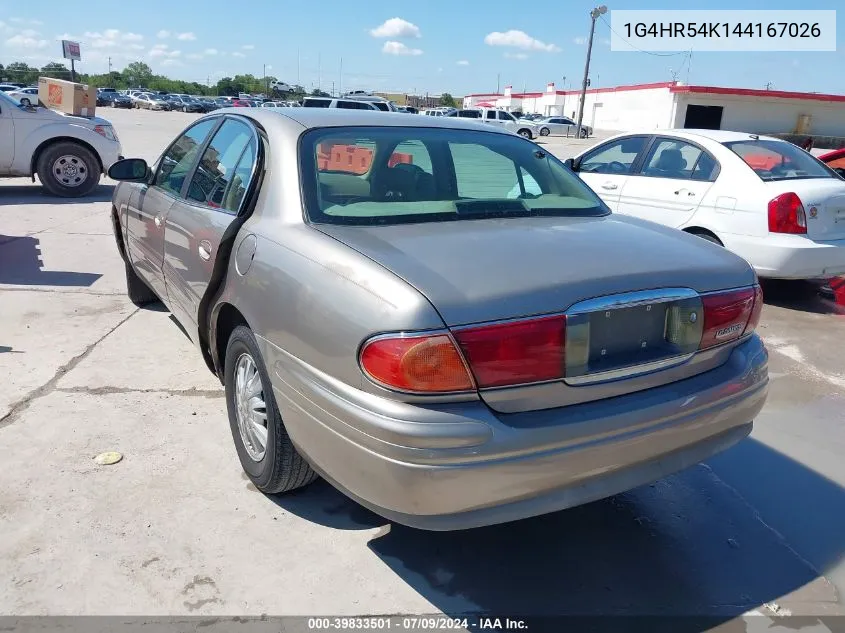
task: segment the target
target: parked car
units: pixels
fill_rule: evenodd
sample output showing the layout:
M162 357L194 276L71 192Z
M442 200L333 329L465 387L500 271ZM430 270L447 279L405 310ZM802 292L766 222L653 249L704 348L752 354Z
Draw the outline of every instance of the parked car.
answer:
M233 99L227 106L234 107L254 107L250 101L243 99Z
M116 108L133 108L133 103L130 97L116 92L104 92L97 95L97 106L99 107L108 106Z
M75 197L87 195L97 186L101 174L121 157L121 146L116 133L110 122L102 118L72 116L47 108L24 104L5 93L0 93L0 177L39 177L43 187L51 194L64 197Z
M20 88L14 91L6 92L7 95L18 101L23 105L32 105L34 106L39 104L38 95L38 87L28 87L26 88Z
M209 97L198 97L194 96L196 97L192 97L202 105L205 113L213 111L220 108L220 105L213 99Z
M167 111L172 109L170 102L161 95L150 93L136 95L133 99L134 105L136 109L147 109L152 110Z
M566 117L558 116L548 117L535 120L540 136L547 136L552 135L561 136L576 136L576 131L578 127L576 122ZM579 138L586 138L592 135L593 131L591 127L586 125L582 124Z
M186 113L204 113L206 110L205 106L198 101L187 95L169 95L167 100L169 101L171 110L180 110Z
M477 108L480 114L480 118L484 123L500 127L530 139L534 139L539 135L537 126L532 122L524 120L518 120L508 112L500 109L484 108Z
M370 94L352 93L343 96L343 99L358 101L364 101L370 103L378 109L382 111L398 111L397 106L391 101L385 98L375 95Z
M462 118L477 119L481 119L483 116L481 110L475 109L462 109L451 112L446 116Z
M374 103L367 100L362 100L347 98L313 97L305 97L302 103L303 107L314 108L327 108L356 109L372 111L377 111L379 110Z
M20 86L13 84L0 84L0 92L12 92L20 90L21 86Z
M845 182L820 161L794 144L772 137L730 131L685 129L614 136L576 157L570 164L586 183L597 192L612 210L687 231L739 254L751 263L761 277L792 279L827 278L845 273Z
M841 177L845 178L845 149L838 149L818 156L818 158Z
M257 108L209 114L190 125L150 168L142 159L121 160L108 173L122 182L115 190L111 211L118 251L124 260L129 297L138 305L161 299L192 338L223 385L235 449L248 478L265 494L295 491L321 475L357 501L395 522L443 531L499 523L582 504L645 484L709 458L747 436L767 394L767 352L755 331L763 299L752 267L734 254L678 231L615 214L553 155L498 127L447 117L423 122L390 114L306 108L275 112ZM528 182L542 193L528 194Z

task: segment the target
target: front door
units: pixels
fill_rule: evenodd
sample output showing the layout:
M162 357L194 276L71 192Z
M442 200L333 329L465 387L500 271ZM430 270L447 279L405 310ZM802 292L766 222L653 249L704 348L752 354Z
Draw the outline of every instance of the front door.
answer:
M626 184L630 175L634 170L639 155L644 149L649 136L631 136L612 140L600 145L581 157L576 165L578 173L582 180L602 198L612 211L617 211L621 191Z
M154 169L154 175L150 183L139 186L130 198L127 213L127 253L135 270L161 298L167 297L162 273L164 249L165 222L172 206L179 197L186 177L198 157L201 147L217 121L209 118L190 128L171 145L161 157Z
M619 213L631 215L676 228L682 227L689 221L715 180L717 163L713 157L696 145L677 139L657 137L649 150L640 169L630 176L621 192L618 209Z
M165 232L164 276L172 311L192 337L196 337L200 304L207 290L219 256L225 253L224 240L228 237L227 231L239 214L252 179L258 148L258 137L251 125L240 119L227 118L214 135L204 152L187 186L185 196L176 203L167 218Z

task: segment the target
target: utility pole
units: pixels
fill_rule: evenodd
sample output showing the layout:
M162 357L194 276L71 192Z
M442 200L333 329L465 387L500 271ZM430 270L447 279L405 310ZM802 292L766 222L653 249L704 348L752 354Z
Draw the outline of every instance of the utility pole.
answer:
M342 86L343 64L343 60L341 56L339 64L339 75L338 92L338 96L339 98L342 94Z
M500 89L500 73L497 73L497 84L496 93L498 96Z
M591 27L589 39L581 92L581 96L576 124L576 135L580 138L581 134L583 115L585 104L586 91L589 79L589 73L591 54L596 21L599 17L607 12L607 7L604 5L595 8L590 12L591 22Z
M301 50L297 49L297 85L301 85L300 80L301 82L300 75L300 51Z
M112 71L112 65L111 58L109 55L108 60L108 71L110 75Z

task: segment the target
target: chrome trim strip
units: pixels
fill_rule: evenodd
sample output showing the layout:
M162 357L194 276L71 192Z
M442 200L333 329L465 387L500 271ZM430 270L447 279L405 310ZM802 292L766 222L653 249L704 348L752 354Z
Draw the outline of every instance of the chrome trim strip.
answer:
M690 288L665 288L661 289L631 292L589 299L572 305L566 312L566 316L572 316L602 311L619 309L652 303L663 303L680 300L697 298L702 295Z
M626 378L630 378L680 365L695 357L696 351L692 353L666 358L660 360L597 373L566 377L563 380L567 385L580 386L614 381Z

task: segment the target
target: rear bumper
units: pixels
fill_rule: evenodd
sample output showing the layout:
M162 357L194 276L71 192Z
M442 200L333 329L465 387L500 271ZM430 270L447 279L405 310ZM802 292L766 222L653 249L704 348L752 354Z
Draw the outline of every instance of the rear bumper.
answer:
M743 257L752 265L759 276L764 278L801 279L828 278L845 274L845 240L817 241L798 235L772 235L761 237L726 235L720 235L725 247Z
M292 439L316 470L348 495L390 520L419 528L437 530L463 529L515 520L572 507L629 490L695 464L731 446L750 433L753 420L764 404L768 386L767 351L756 335L737 347L723 366L681 382L620 397L563 408L515 414L496 414L479 401L434 405L395 403L355 390L309 368L262 340L278 403Z

